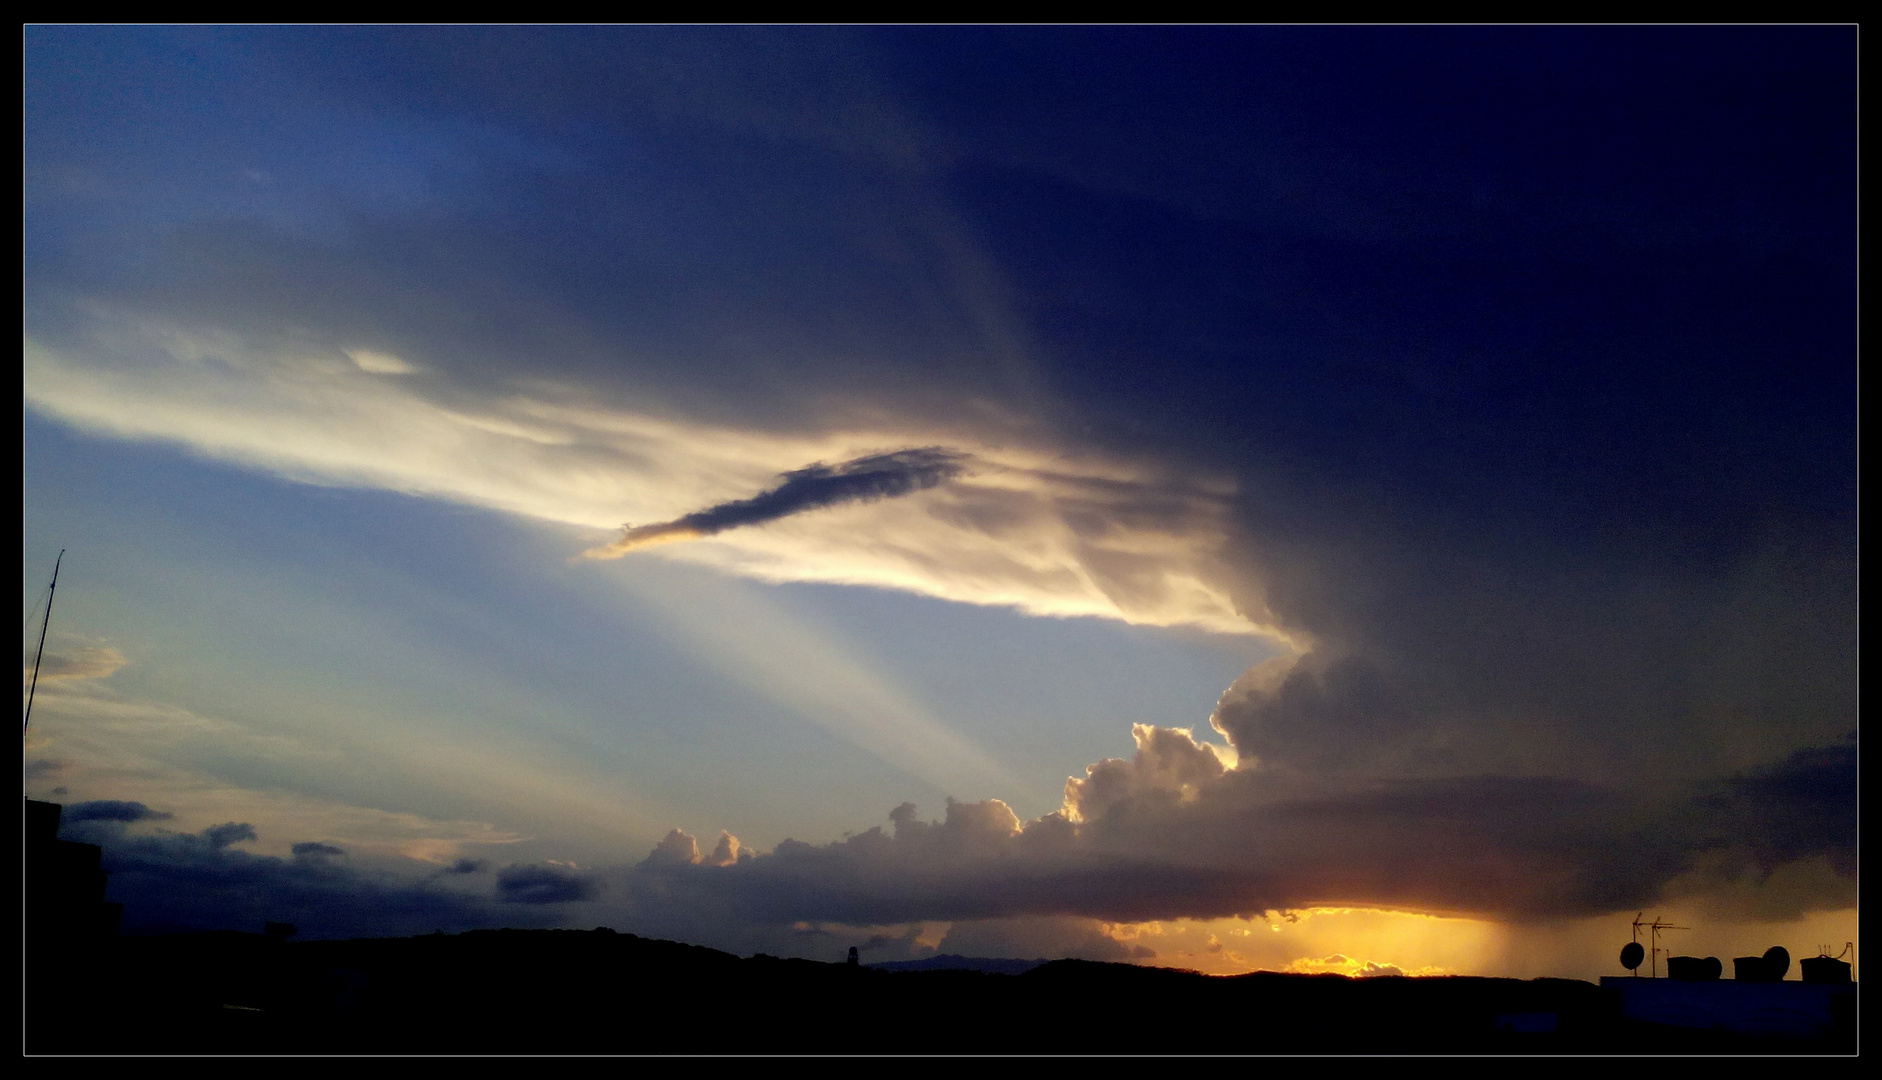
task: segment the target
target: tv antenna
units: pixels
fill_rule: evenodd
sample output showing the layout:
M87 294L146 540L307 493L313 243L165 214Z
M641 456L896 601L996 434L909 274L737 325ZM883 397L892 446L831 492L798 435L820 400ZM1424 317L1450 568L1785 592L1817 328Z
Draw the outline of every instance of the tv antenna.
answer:
M56 561L51 583L48 590L45 616L38 645L23 723L23 733L30 723L30 713L36 690L36 685L49 624L58 575L65 549L62 548Z
M1658 916L1650 923L1644 923L1641 917L1643 913L1638 913L1632 925L1633 935L1633 942L1623 950L1623 964L1636 971L1641 958L1638 937L1643 928L1648 929L1650 938L1648 954L1650 961L1650 977L1657 978L1657 957L1663 953L1670 954L1670 950L1663 950L1658 947L1658 936L1662 931L1691 929L1690 927L1678 926L1661 922Z

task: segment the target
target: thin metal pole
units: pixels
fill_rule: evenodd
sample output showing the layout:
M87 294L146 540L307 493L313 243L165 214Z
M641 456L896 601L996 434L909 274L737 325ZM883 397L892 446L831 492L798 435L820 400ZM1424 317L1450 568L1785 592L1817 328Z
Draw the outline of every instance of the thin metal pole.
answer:
M53 600L56 593L56 583L65 548L61 550L55 564L55 571L49 588L45 618L42 624L42 632L38 645L23 726L23 733L30 723L30 713L36 690L36 686L46 638L49 626Z

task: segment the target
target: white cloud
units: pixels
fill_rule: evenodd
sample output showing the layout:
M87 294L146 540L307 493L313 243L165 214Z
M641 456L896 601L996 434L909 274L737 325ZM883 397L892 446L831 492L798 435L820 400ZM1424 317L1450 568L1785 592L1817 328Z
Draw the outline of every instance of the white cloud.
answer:
M467 391L421 371L393 383L380 376L405 362L391 355L188 330L98 310L82 343L54 347L28 338L24 344L25 396L32 408L77 427L121 438L160 441L301 482L375 487L482 506L596 530L669 519L765 490L785 471L923 444L971 454L975 468L957 481L901 498L834 507L649 553L768 581L817 581L899 589L969 603L1011 606L1037 615L1102 617L1149 625L1188 625L1225 633L1280 632L1245 618L1228 595L1222 557L1230 482L1145 465L1064 453L1049 442L934 427L891 416L797 432L738 430L633 410L567 385L518 384L501 391Z
M390 374L401 375L414 373L417 368L395 355L371 350L359 349L347 349L343 352L363 371L374 374Z

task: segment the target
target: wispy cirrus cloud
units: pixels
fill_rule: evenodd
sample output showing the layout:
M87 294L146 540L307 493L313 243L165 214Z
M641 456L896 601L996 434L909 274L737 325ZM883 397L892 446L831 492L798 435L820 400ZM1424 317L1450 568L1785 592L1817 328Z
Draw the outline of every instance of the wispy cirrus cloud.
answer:
M834 421L790 431L739 429L608 405L576 387L534 382L482 389L422 373L390 375L361 367L343 347L270 340L223 330L197 332L134 315L93 310L80 337L57 346L29 339L24 348L28 404L75 427L123 438L163 442L300 482L377 488L446 499L593 530L627 519L660 521L588 550L592 556L620 554L660 540L692 539L658 554L762 580L869 585L1059 617L1082 616L1287 638L1278 626L1237 608L1222 553L1231 483L1217 474L1071 452L1051 441L905 420L891 429ZM879 448L913 441L933 444L885 453Z
M114 647L79 647L60 649L46 653L38 660L37 679L41 684L64 683L106 678L129 663L121 651ZM35 674L34 658L30 653L23 668L23 680L31 683Z

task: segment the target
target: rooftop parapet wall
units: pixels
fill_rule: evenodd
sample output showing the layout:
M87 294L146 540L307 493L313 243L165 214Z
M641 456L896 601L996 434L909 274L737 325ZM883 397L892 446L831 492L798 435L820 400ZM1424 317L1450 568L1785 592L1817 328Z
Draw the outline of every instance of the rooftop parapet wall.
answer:
M1856 985L1794 982L1692 981L1628 977L1603 977L1600 986L1621 996L1623 1016L1629 1020L1676 1026L1752 1034L1812 1037L1830 1033L1845 1008L1852 1019ZM1837 998L1847 998L1847 1004L1838 1005Z

